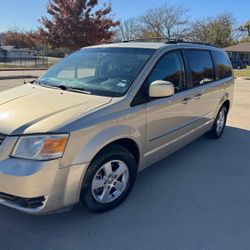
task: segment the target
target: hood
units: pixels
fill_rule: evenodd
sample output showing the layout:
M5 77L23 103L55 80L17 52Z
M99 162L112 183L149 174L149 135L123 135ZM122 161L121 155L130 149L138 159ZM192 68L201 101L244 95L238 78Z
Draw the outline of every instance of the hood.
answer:
M49 132L54 128L72 119L77 115L83 115L89 111L95 109L108 103L113 99L109 97L96 96L80 93L76 93L67 91L63 91L59 89L53 89L44 87L37 85L27 84L22 86L5 91L0 92L0 133L10 135L10 134L17 135L27 133L36 133Z

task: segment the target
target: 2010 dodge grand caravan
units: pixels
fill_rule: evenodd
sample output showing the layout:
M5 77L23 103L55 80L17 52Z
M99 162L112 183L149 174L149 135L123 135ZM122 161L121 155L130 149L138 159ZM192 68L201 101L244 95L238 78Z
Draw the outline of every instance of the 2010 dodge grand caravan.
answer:
M231 63L223 50L211 46L180 42L166 43L146 43L131 42L125 43L102 45L84 48L72 54L54 66L32 84L28 84L0 93L0 203L28 213L42 214L68 207L80 201L92 212L104 212L117 206L127 197L135 182L137 172L163 158L205 133L214 138L219 138L223 133L228 112L232 104L233 88L233 80Z

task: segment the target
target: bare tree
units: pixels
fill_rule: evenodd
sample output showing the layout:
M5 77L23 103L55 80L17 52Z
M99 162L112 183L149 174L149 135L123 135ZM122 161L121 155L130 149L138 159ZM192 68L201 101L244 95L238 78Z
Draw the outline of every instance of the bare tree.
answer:
M240 31L245 34L247 34L248 37L250 37L250 20L244 23L244 24L239 27L239 31Z
M188 19L187 17L188 9L180 5L173 5L167 4L160 7L151 8L143 15L139 19L143 26L143 37L157 37L155 38L163 37L169 40L174 39L181 39L185 38L188 32Z
M209 24L211 21L210 17L205 19L196 21L191 24L191 31L189 34L189 40L204 43L208 43L210 34L210 28Z
M120 24L117 31L117 40L127 41L130 40L136 39L140 37L141 35L141 30L140 23L139 23L137 18L132 18L125 20L121 22L120 23Z
M189 35L189 39L193 41L205 43L209 43L221 47L225 47L230 45L234 42L235 28L235 20L232 14L230 13L225 13L215 17L206 17L205 19L196 21L191 24L191 31Z

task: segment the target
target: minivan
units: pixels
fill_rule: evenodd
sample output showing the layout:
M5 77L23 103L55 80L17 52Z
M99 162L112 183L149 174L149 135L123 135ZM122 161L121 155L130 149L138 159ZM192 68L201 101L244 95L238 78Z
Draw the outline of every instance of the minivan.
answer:
M221 137L225 128L228 111L232 105L234 80L231 63L226 53L221 49L207 45L176 41L167 43L159 42L127 42L85 47L63 59L35 81L0 93L0 203L30 214L43 214L65 210L79 202L93 212L104 212L116 207L124 201L132 189L138 172L163 158L204 134L216 139Z

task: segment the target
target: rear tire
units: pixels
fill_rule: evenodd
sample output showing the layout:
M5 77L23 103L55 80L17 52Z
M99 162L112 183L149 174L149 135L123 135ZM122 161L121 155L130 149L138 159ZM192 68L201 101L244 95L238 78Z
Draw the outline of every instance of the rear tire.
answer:
M127 197L131 191L134 185L136 179L137 173L137 163L135 159L131 153L125 148L119 145L114 144L108 147L99 153L92 162L89 167L87 171L86 176L84 180L80 198L80 202L89 210L96 213L100 213L108 211L120 205Z
M228 109L224 104L219 111L215 120L212 128L207 134L209 138L216 139L220 138L223 134L226 124L227 117L228 111Z

